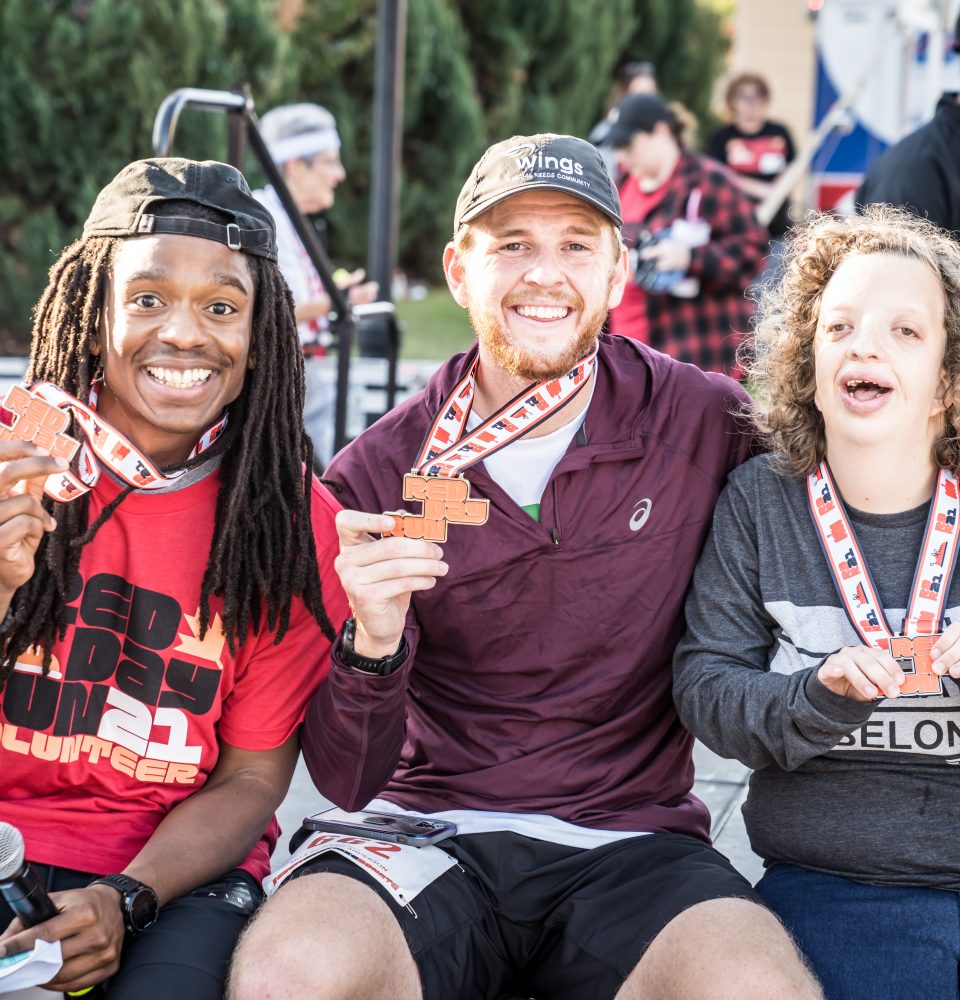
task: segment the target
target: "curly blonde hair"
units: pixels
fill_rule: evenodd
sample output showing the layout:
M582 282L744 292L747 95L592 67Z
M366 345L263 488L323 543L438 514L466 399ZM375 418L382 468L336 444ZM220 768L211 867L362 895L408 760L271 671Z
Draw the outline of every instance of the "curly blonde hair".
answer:
M849 254L889 253L924 262L938 278L944 291L946 343L943 364L947 377L947 407L933 453L937 464L960 472L960 245L935 225L900 208L882 204L866 206L861 216L839 217L824 213L811 215L805 224L794 228L787 244L780 280L759 295L755 341L741 361L747 371L757 404L752 416L771 449L781 455L790 473L809 475L825 457L826 443L822 416L814 401L816 389L814 343L823 292L832 275Z

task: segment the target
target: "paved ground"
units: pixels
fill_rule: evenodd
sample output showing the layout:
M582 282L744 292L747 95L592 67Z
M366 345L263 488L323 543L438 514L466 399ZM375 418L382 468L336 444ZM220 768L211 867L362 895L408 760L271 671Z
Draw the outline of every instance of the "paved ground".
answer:
M739 762L721 758L698 742L695 748L696 782L694 791L709 807L712 817L712 835L716 848L726 855L740 872L754 884L759 880L763 872L761 860L750 848L741 812L750 770Z
M750 849L744 828L740 808L745 792L749 770L737 762L720 758L701 744L697 744L695 754L697 777L695 792L709 806L713 819L712 834L716 845L750 881L755 883L762 873L761 861ZM290 836L297 830L303 816L323 809L327 803L314 788L311 780L301 759L287 796L278 813L283 833L273 857L274 866L278 867L289 855L287 848Z

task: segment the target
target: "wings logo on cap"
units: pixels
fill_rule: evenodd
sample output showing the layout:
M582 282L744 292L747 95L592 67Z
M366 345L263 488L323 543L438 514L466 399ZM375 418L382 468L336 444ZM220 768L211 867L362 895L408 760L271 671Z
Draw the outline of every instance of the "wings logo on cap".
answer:
M525 143L504 152L503 156L514 157L519 157L532 154L536 148L535 144L531 143Z

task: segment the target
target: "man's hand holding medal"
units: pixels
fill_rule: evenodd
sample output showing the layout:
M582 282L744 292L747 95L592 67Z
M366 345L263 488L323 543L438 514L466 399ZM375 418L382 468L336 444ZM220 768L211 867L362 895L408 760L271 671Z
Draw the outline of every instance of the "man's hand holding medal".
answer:
M55 530L56 521L44 508L41 502L47 477L66 470L69 466L65 459L51 456L31 442L13 439L0 441L0 609L4 614L14 592L32 577L34 570L34 556L44 533Z
M448 572L441 547L433 542L405 537L376 537L393 530L397 519L393 515L344 510L338 513L336 520L340 549L335 565L357 623L354 647L358 654L372 658L391 656L399 647L412 593L432 589L437 579Z
M35 554L44 533L55 530L56 521L41 504L47 477L67 471L70 459L80 445L62 432L69 419L68 415L29 394L22 386L14 386L4 402L5 418L0 425L0 607L5 612L14 592L32 577L35 566Z

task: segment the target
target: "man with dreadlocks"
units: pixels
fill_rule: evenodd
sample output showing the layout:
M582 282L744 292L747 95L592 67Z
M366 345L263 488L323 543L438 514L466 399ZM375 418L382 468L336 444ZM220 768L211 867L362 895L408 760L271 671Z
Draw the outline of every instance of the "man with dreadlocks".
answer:
M256 905L278 831L272 818L293 773L304 706L326 670L330 643L348 610L333 568L336 503L318 483L304 480L313 458L303 423L303 365L290 294L277 267L274 223L234 167L165 158L131 163L99 194L80 240L63 251L36 311L28 381L42 384L18 420L35 416L50 402L74 416L74 437L85 435L77 476L36 444L0 439L0 618L4 613L0 701L0 818L23 831L27 854L61 911L28 931L0 904L0 955L22 952L38 937L60 940L64 963L50 987L75 991L107 979L109 998L219 998L235 938ZM61 504L42 497L45 491L77 497Z

